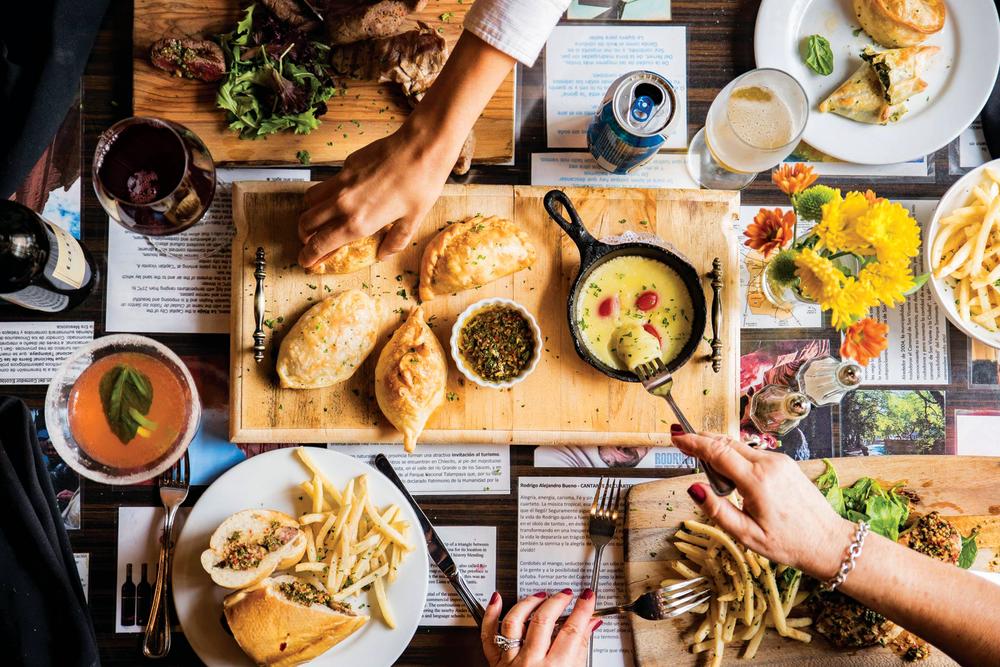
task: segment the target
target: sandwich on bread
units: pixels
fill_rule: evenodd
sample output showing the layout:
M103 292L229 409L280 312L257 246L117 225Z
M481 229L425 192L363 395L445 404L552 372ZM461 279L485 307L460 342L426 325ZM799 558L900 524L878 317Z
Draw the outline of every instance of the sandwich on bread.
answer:
M369 620L368 616L358 615L348 607L334 601L320 581L314 577L307 578L290 575L279 575L272 578L266 578L249 588L231 594L224 599L224 615L233 636L241 648L256 664L278 667L292 667L313 659L353 634Z
M296 519L284 513L272 510L244 510L231 515L214 531L208 548L201 555L202 566L209 573L216 584L225 588L238 589L252 586L262 581L276 571L290 568L299 562L305 553L307 540Z

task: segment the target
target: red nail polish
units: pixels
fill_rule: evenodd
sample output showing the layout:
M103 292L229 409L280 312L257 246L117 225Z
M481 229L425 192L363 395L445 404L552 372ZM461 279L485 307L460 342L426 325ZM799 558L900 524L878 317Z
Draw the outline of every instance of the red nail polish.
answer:
M591 588L587 588L581 593L580 599L585 600L591 600L594 596L594 592Z
M489 601L488 606L491 606L495 604L499 601L500 597L499 593L498 592L494 592L491 597Z
M568 588L564 588L561 592L562 594L571 596L573 593L572 589Z
M671 431L671 435L683 435L684 431L681 425L675 423L671 425L670 429Z
M544 599L548 597L547 593L543 591L539 591L532 596L540 599Z
M596 631L597 629L603 625L603 620L597 620L596 624L593 626L591 631L592 633Z
M687 490L689 495L696 503L701 504L706 500L706 493L703 486L699 484L692 484Z

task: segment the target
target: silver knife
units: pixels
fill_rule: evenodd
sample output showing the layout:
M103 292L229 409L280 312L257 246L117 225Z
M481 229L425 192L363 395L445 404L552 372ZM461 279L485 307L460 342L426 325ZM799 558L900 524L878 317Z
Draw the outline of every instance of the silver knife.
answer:
M439 568L450 582L468 609L478 626L483 622L484 609L468 587L442 540L425 514L405 487L388 460L383 454L378 454L375 458L374 465L383 474L399 489L415 512L419 520L431 559Z

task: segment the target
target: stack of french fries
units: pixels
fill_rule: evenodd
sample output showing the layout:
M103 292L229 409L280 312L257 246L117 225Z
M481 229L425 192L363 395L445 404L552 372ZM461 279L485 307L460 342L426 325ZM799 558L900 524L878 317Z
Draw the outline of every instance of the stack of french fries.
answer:
M954 288L959 316L964 322L978 324L993 332L1000 332L1000 171L987 166L983 182L973 188L969 201L942 218L932 245L932 270L935 278L944 279Z
M409 523L401 518L399 506L393 504L382 510L375 507L368 493L366 476L362 475L349 481L343 490L339 490L315 464L305 449L300 447L295 452L313 476L299 485L311 501L311 511L299 517L300 526L307 536L306 558L294 567L296 572L311 572L325 578L324 585L334 601L342 602L370 586L385 623L392 629L397 626L386 595L386 583L394 581L403 558L414 548L406 536L410 528Z
M768 559L738 544L719 528L688 519L676 534L674 545L686 558L670 562L672 567L683 579L664 579L661 587L699 577L706 577L715 591L713 600L693 609L694 613L704 614L704 618L686 642L694 653L709 652L711 667L721 665L726 645L746 642L743 658L753 659L768 628L775 628L779 635L807 643L811 641L811 635L799 629L811 625L812 618L789 618L789 612L808 597L808 592L798 590L802 575L796 571L791 584L780 594L776 578L786 569L783 565L772 566Z

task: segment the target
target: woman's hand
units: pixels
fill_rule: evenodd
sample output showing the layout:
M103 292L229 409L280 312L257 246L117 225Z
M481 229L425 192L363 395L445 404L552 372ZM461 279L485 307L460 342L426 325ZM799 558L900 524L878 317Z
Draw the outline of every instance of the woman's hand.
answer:
M555 623L573 599L571 589L565 589L550 596L543 591L518 601L501 621L502 602L499 594L495 592L486 608L481 630L481 638L485 655L491 667L502 665L514 665L520 667L573 667L585 665L592 634L603 622L591 617L596 602L593 590L587 589L578 598L571 614L553 639ZM524 643L519 647L504 652L495 644L495 637L498 633L511 640L519 639Z
M792 566L822 580L833 578L857 527L837 515L814 485L791 459L783 454L754 449L743 443L721 435L709 434L684 434L678 425L672 425L672 441L683 453L705 461L734 482L743 499L743 511L727 499L715 495L707 484L693 484L687 492L717 524L744 545L776 562Z

